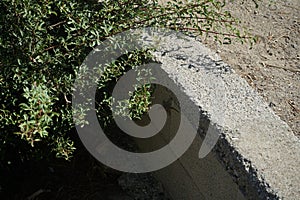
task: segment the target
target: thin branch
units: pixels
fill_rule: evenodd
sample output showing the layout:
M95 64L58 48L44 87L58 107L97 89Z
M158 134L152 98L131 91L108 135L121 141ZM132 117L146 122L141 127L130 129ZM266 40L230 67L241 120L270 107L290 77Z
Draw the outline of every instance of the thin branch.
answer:
M263 63L264 66L271 67L279 69L282 69L290 71L296 73L300 73L300 70L298 69L289 68L280 66L273 65L265 63Z
M55 48L59 46L60 45L56 45L49 47L43 50L43 52L48 51Z
M199 31L212 34L219 35L227 36L232 37L246 39L250 39L253 37L245 36L240 36L232 34L227 33L223 33L214 31L205 30L203 29L183 27L184 28L176 27L181 30L195 31ZM172 28L177 28L175 27L169 27Z
M64 23L66 23L66 20L59 22L50 26L49 25L49 29L52 29L56 26L58 26Z
M182 16L178 18L187 18L201 20L209 20L219 22L233 23L237 21L232 20L232 21L225 20L211 19L213 18L203 17L199 17L195 16L195 17L186 16Z

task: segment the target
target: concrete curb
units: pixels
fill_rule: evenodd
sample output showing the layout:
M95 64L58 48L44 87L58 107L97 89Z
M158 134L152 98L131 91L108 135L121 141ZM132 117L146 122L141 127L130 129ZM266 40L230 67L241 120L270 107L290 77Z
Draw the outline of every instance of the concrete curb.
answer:
M190 37L175 38L171 35L165 36L160 49L155 52L155 56L162 68L168 75L195 104L199 107L202 119L207 121L214 126L220 137L212 153L207 156L216 159L233 182L238 188L238 194L229 195L225 198L237 199L242 198L240 192L245 199L300 199L300 175L299 171L300 161L300 141L293 133L286 123L281 120L268 106L253 88L249 86L245 80L240 77L225 63L221 60L219 56L211 51L194 38ZM195 182L198 188L203 186L199 194L187 199L196 199L200 197L208 199L217 199L222 196L222 191L212 191L211 185L217 183L219 178L210 176L205 178L216 179L214 183L208 181L204 187L203 181L197 185L197 162L188 166L189 158L183 156L176 165L182 165L190 181ZM207 79L211 80L214 76L223 81L224 88L218 88L225 93L225 98L220 103L225 110L221 117L213 117L218 112L210 102L216 96L214 87L207 87ZM167 172L172 176L172 166L157 173L157 176L170 191L174 199L182 199L178 196L188 196L188 189L179 189L184 183L183 179L177 180L182 182L181 186L175 186L178 182L167 179L163 174ZM200 122L199 137L200 142L205 136L206 123ZM220 192L219 196L212 194ZM199 145L194 148L199 150ZM223 183L217 187L223 187Z

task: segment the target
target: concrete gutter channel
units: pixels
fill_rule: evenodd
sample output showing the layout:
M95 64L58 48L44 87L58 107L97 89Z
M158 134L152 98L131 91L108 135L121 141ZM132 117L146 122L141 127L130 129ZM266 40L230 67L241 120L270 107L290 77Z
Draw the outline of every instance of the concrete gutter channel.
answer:
M300 175L299 171L300 161L300 141L293 133L287 124L280 119L267 105L254 89L249 86L245 80L240 77L226 64L222 62L219 56L205 47L194 38L190 37L179 39L171 36L164 36L163 46L155 52L156 59L161 63L161 67L187 97L199 108L200 118L198 133L193 143L184 155L175 162L167 167L153 173L156 178L160 181L173 199L286 199L300 199ZM176 112L170 111L172 118L161 132L163 139L158 137L151 144L136 140L142 150L149 150L153 148L153 144L157 146L163 145L165 139L171 139L169 134L174 129L178 119ZM218 142L206 157L199 159L198 154L209 124L219 135ZM157 90L159 98L171 95L162 90ZM222 84L210 87L212 83L218 84L222 80Z

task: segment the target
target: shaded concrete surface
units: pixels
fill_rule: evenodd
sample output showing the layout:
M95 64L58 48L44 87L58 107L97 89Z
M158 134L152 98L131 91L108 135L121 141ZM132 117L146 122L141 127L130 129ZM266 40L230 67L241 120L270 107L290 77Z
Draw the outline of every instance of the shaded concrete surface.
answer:
M300 178L299 170L300 162L300 141L293 133L289 126L278 117L274 113L257 93L225 63L223 63L219 56L203 46L199 41L191 37L183 37L179 39L171 35L164 35L159 47L155 53L156 61L161 63L161 67L178 86L199 108L199 113L208 119L208 123L212 125L220 137L212 152L200 161L197 157L202 138L204 138L207 124L200 122L199 136L184 156L168 167L157 172L157 176L171 194L174 199L243 199L242 195L247 199L300 199L300 192L299 188ZM153 38L157 41L161 34L154 36L144 36L149 39ZM173 129L171 124L167 133ZM146 144L141 144L145 148Z

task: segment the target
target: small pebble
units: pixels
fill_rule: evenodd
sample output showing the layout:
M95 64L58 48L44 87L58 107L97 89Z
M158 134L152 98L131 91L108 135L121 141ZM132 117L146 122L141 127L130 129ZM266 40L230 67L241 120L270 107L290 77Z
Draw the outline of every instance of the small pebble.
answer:
M269 108L270 106L271 108L277 106L272 102L270 102L269 104Z

